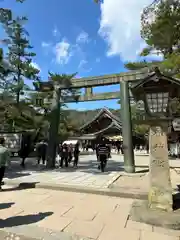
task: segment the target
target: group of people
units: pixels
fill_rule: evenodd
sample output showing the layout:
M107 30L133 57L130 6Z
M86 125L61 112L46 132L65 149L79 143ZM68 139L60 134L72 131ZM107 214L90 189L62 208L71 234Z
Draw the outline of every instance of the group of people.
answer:
M79 143L76 143L74 147L72 144L67 145L66 143L64 144L59 144L58 148L57 149L57 154L59 161L59 165L61 168L66 167L68 167L71 162L73 161L74 168L75 167L79 166L78 165L80 151L79 148ZM1 192L1 187L3 184L3 180L6 168L10 165L10 160L11 155L9 151L5 146L5 139L2 137L0 137L0 190ZM43 140L42 140L36 145L36 149L37 163L40 164L41 160L44 165L46 161L48 143L44 138ZM29 151L29 146L24 144L23 147L20 152L22 160L21 164L24 168L25 162L25 160Z
M59 144L58 148L58 152L59 164L61 168L63 168L65 164L65 167L69 167L68 166L73 160L73 166L76 167L77 167L79 160L79 156L80 152L79 147L79 143L77 142L74 146L71 144L67 145L69 144L64 143L63 145L61 144Z
M77 142L74 146L70 143L69 145L65 143L63 144L59 144L58 148L57 149L57 155L56 159L58 159L59 166L62 168L65 166L67 168L71 162L73 162L73 166L76 167L78 166L80 150L79 149L79 143ZM2 182L6 168L10 163L10 154L9 150L5 147L5 139L1 137L0 138L0 191L1 189ZM111 152L110 148L103 139L97 144L96 149L97 160L101 163L101 160L106 161L110 156L110 152ZM36 151L37 161L38 165L42 159L42 163L45 164L46 160L48 144L46 140L42 139L36 146ZM24 166L24 162L26 157L27 157L27 153L29 149L28 144L27 147L24 143L24 147L25 148L21 149L21 156L22 160L21 165Z
M80 150L79 149L79 144L78 142L74 145L70 143L70 144L63 143L65 144L59 144L57 148L56 161L59 165L59 167L63 168L65 165L66 169L69 165L69 164L73 162L73 166L76 167L78 166ZM99 160L99 159L100 154L102 159L104 157L102 156L107 156L107 158L109 158L111 154L111 150L110 146L106 143L105 138L101 138L103 139L99 140L99 144L97 144L95 148L96 152L97 160ZM42 163L45 164L47 152L48 143L47 142L44 138L43 140L42 140L36 145L37 163L40 164L41 159L42 161Z
M76 143L74 147L72 144L67 145L69 144L63 143L65 144L59 144L57 148L57 156L56 158L59 163L59 165L62 169L65 165L65 167L68 167L71 162L73 161L74 168L75 167L77 167L79 159L80 150L79 149L79 143ZM45 164L46 159L47 151L48 144L46 140L41 140L36 146L37 159L37 163L40 164L41 159L43 164Z

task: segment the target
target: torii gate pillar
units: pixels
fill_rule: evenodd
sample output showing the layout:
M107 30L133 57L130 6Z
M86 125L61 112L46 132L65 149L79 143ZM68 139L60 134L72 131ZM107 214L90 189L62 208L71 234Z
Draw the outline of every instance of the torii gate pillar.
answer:
M135 171L134 152L133 148L132 135L132 128L131 113L130 102L129 89L129 85L128 81L122 81L120 82L121 104L121 111L122 129L123 142L124 154L124 168L125 172L130 173L134 173Z

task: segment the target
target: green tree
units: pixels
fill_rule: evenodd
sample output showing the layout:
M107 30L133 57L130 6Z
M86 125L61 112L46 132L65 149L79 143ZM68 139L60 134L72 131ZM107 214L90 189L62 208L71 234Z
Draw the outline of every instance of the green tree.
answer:
M7 33L7 37L0 40L1 45L7 45L9 51L6 58L4 57L2 48L0 48L0 87L1 91L0 98L0 107L2 111L0 115L1 123L1 127L6 126L6 130L12 130L13 125L18 130L28 129L36 127L37 123L36 119L39 117L37 112L30 106L27 103L24 99L20 99L20 94L24 94L22 90L26 89L24 82L24 80L29 78L29 75L31 78L36 70L32 71L31 60L31 54L27 54L30 49L29 48L28 35L23 26L24 26L23 21L27 19L23 18L13 18L13 13L11 9L0 8L0 21L1 25ZM24 3L24 0L16 0L16 2ZM20 91L18 85L22 85Z
M20 95L24 93L23 90L25 90L29 89L28 85L26 83L25 85L25 80L31 80L33 81L38 79L38 76L39 70L32 66L32 58L37 55L33 52L31 52L32 47L29 42L28 37L29 36L27 31L26 31L24 27L24 23L27 21L27 17L18 17L8 22L8 24L4 24L4 27L8 36L8 49L7 58L9 63L12 70L11 77L9 77L9 81L11 82L11 92L15 95L17 107L19 107L20 97Z
M79 90L74 89L71 87L72 83L72 80L76 74L66 75L68 74L56 74L49 72L49 82L54 86L56 85L58 89L59 88L63 85L67 88L66 89L62 89L60 93L61 98L59 104L60 111L59 122L59 136L60 140L64 140L65 139L75 131L76 129L69 115L67 110L67 106L65 103L67 99L68 98L72 98L77 100L78 102ZM58 118L58 116L52 116L55 106L56 108L57 102L53 104L53 94L54 90L50 88L49 89L48 91L43 92L43 91L40 86L40 82L38 80L35 84L36 88L39 91L32 93L31 93L30 97L29 102L33 104L34 108L39 109L37 110L43 113L41 120L42 125L46 122L44 129L42 126L42 131L44 131L48 129L47 125L49 126L52 119L54 120L54 118Z
M7 25L12 19L12 10L7 8L0 8L0 23L3 24ZM22 3L26 0L14 0L19 3ZM3 41L2 39L1 41Z
M4 49L0 48L0 87L1 91L5 91L8 90L8 81L6 81L8 76L11 72L11 70L8 62L4 60L4 57L3 50Z
M162 61L150 61L152 62L144 61L128 63L125 65L128 69L132 70L144 68L150 68L158 65L163 72L175 76L180 76L180 50L179 46L180 40L180 2L176 0L169 1L169 0L163 1L155 1L151 5L144 9L141 20L141 24L142 26L141 31L141 35L147 44L147 47L141 52L140 56L147 56L153 53L162 55L163 59Z
M147 44L149 46L143 50L143 55L149 55L154 49L157 53L161 53L165 57L173 53L175 49L179 46L180 36L180 2L177 0L167 0L163 1L157 1L152 5L144 10L141 20L141 24L142 26L141 31L141 35Z
M139 120L142 115L143 117L145 113L144 111L144 107L143 105L139 106L139 104L134 104L132 105L131 106L131 116L133 121L131 122L133 123L132 126L133 130L136 134L143 135L147 134L149 130L149 126L145 124L138 124L138 118Z

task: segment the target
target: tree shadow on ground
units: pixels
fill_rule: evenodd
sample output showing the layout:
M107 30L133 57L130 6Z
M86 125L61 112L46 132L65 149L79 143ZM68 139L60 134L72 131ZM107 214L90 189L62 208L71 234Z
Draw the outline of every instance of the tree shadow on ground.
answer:
M115 162L113 159L109 159L107 163L105 170L106 171L102 173L98 168L98 163L96 159L93 159L94 158L94 154L92 154L92 159L86 159L88 160L80 159L79 162L77 169L73 167L73 160L66 169L65 165L63 168L59 168L58 164L57 164L55 169L48 169L43 165L42 164L38 166L34 164L36 160L34 159L27 159L26 163L26 167L27 168L23 169L19 166L19 161L17 164L17 161L13 161L16 167L12 167L12 171L7 172L7 178L11 179L15 178L19 178L19 177L31 175L30 171L37 173L56 172L60 172L58 173L65 172L82 172L96 175L101 174L108 175L112 173L113 172L123 172L124 170L124 163L121 161L118 162L117 159ZM143 173L148 172L148 166L141 166L143 165L135 167L144 169L136 171L136 173Z
M88 173L96 175L99 174L108 175L112 173L113 172L117 172L115 171L121 172L119 171L124 171L123 164L123 163L112 160L110 160L107 162L107 166L105 167L105 171L102 173L98 168L98 162L95 160L90 160L88 161L80 161L78 167L76 168L73 167L73 163L70 164L68 168L63 168L59 169L59 172L81 172Z
M35 160L27 159L25 169L22 169L19 164L19 161L12 161L12 166L10 170L6 172L5 178L6 176L8 179L12 179L31 175L30 171L37 173L54 172L82 172L94 174L98 174L102 172L98 169L98 164L97 160L86 160L80 159L79 162L77 169L73 167L73 161L70 163L68 167L60 168L57 165L57 168L53 169L48 169L43 165L41 164L38 166L34 164ZM105 170L104 174L110 174L111 172L118 171L123 171L123 164L122 162L118 162L111 159L109 159Z
M31 214L23 216L16 216L10 217L6 219L0 219L0 228L15 227L13 226L27 225L38 222L49 216L50 216L54 213L52 212L40 212L37 214Z
M2 192L16 191L28 189L36 188L36 184L40 183L38 182L25 182L21 183L17 186L5 189L2 189Z
M9 208L16 203L12 202L8 202L10 203L0 203L0 210L4 209Z

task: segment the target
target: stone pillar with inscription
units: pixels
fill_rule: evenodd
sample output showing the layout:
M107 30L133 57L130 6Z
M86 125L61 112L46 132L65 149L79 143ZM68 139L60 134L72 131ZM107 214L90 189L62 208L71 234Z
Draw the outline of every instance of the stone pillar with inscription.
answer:
M154 209L158 209L163 210L168 212L173 210L173 204L172 189L170 177L170 170L168 158L167 134L167 130L168 128L166 122L165 124L161 124L160 126L151 126L150 130L149 139L150 162L150 188L148 196L148 202L149 208Z

